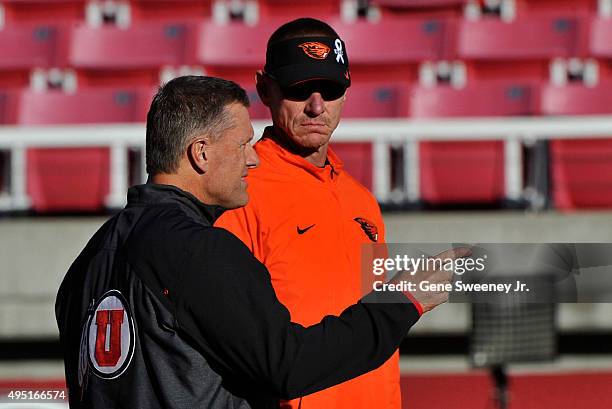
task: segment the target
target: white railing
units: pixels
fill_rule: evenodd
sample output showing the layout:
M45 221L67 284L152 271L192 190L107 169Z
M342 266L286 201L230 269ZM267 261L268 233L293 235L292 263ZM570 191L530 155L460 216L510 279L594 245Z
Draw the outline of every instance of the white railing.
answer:
M418 141L426 140L503 140L505 144L505 197L510 200L518 200L523 196L522 145L532 143L538 140L587 137L592 138L612 138L612 116L581 116L577 117L549 117L475 118L420 120L343 120L333 136L333 141L367 141L373 143L373 190L379 201L385 203L391 200L391 171L389 146L403 145L405 159L403 199L415 202L420 198ZM10 126L0 127L0 150L7 151L10 159L4 182L5 191L0 192L0 210L21 210L29 208L30 202L26 190L26 149L33 147L70 147L109 146L111 154L110 194L105 202L110 209L124 206L128 181L128 149L137 148L144 155L145 129L143 124L115 124L109 125L24 127L20 126ZM254 121L255 135L260 135L267 122ZM146 180L144 165L141 170L141 179Z

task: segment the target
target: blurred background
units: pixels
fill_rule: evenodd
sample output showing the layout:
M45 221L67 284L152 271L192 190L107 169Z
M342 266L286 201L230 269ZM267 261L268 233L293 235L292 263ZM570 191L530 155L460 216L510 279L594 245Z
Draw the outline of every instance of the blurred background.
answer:
M269 114L256 95L253 73L264 65L266 39L282 23L298 17L316 17L329 22L346 42L353 83L333 145L348 171L374 192L383 209L389 242L612 242L612 0L234 0L143 0L119 1L55 0L0 0L0 390L63 387L63 369L53 309L56 291L65 272L95 230L124 203L127 186L144 182L144 124L148 107L158 85L178 75L193 74L219 76L237 81L248 91L256 136L269 121ZM603 303L562 304L546 311L512 311L511 318L496 311L479 311L466 304L448 304L429 314L401 344L404 408L612 408L612 305ZM493 360L482 360L482 347L497 354ZM535 317L544 320L529 328L521 324Z

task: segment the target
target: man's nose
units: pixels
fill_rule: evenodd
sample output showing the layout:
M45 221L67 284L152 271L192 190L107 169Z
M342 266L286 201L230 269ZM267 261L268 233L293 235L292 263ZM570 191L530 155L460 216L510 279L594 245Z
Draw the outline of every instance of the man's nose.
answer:
M313 116L317 116L321 114L325 111L325 102L320 93L318 92L313 92L306 102L305 111L308 115Z
M260 162L259 158L253 146L249 143L246 147L246 164L248 169L256 168L259 166Z

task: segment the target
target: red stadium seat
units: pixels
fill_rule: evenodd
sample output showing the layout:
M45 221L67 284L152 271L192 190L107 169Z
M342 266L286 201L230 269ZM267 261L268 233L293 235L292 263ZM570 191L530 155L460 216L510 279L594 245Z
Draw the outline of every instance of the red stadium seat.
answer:
M372 190L372 176L373 172L372 145L370 142L332 142L331 146L333 150L341 159L344 165L344 170L370 190Z
M391 18L375 23L361 21L354 23L333 23L336 29L349 46L348 53L351 64L394 64L415 63L425 60L436 60L444 57L447 45L445 43L447 32L446 22L442 20L432 19Z
M187 27L179 24L161 23L141 23L126 29L112 27L92 28L85 26L79 26L72 31L69 58L69 62L79 68L101 69L124 68L139 68L158 67L164 65L178 65L184 62L185 55L185 39L187 32Z
M233 80L246 87L254 85L255 79L255 72L263 68L265 61L266 46L268 38L274 30L286 21L286 19L261 21L257 26L249 26L241 23L219 24L209 21L201 24L197 32L197 44L195 54L195 62L204 66L208 75L217 76Z
M410 13L411 16L429 17L432 18L436 17L440 18L445 17L461 17L467 0L372 0L371 4L378 6L382 13L382 19L386 18L390 16Z
M552 58L582 56L582 20L571 17L537 16L520 18L509 24L496 19L485 19L478 21L465 21L460 24L457 50L459 57L468 61L468 79L497 79L504 78L538 80L543 81L549 77L549 62Z
M418 65L423 61L435 61L448 58L452 52L451 41L454 31L454 22L440 19L414 18L386 18L377 23L362 21L351 23L332 22L333 26L347 44L347 53L350 61L352 78L357 82L365 80L396 81L416 82Z
M409 88L405 83L383 82L370 82L362 83L354 82L348 91L342 114L343 118L376 118L407 117L408 111L408 98ZM354 177L370 190L372 189L372 181L373 167L371 142L335 142L331 146L344 162L345 169Z
M612 61L612 19L610 18L594 17L591 21L590 29L591 29L588 49L591 56L595 57L600 60L599 69L600 77L604 80L612 80L612 64L609 63Z
M4 17L7 26L24 23L51 24L84 21L85 15L86 0L4 0L0 3L4 10Z
M556 207L565 210L581 208L612 208L612 139L581 139L579 140L554 140L550 141L552 195ZM561 87L550 86L544 89L542 96L542 113L551 115L612 114L612 83L606 83L593 88L576 85Z
M552 14L569 16L570 15L577 15L596 14L598 7L598 0L516 0L516 6L517 14L519 17L541 14Z
M249 112L251 120L271 120L271 116L268 107L264 105L260 98L254 85L249 86L245 87L246 92L250 102Z
M612 59L612 18L606 18L596 17L591 22L590 51L593 56L608 59Z
M4 70L11 69L29 69L35 67L49 67L54 66L55 62L58 35L56 27L41 25L28 25L11 26L0 30L0 54L2 57L0 60L0 69Z
M463 5L468 2L466 0L373 0L372 3L380 6L398 8L405 8L410 9L421 8L444 7Z
M420 143L421 196L424 201L434 204L473 203L494 203L504 199L504 146L502 141L439 142L426 141ZM411 113L416 118L527 115L537 112L537 99L536 86L532 84L490 82L470 85L466 88L458 90L447 87L425 88L415 88L411 98Z
M259 0L259 13L262 18L271 18L280 17L284 18L286 22L301 16L306 16L320 19L329 16L336 17L340 16L340 6L341 0L321 0L299 1L275 0Z
M608 114L612 113L612 82L607 82L594 87L589 87L579 84L574 84L566 86L554 86L550 85L543 88L541 96L541 110L543 114L550 115L583 115Z
M583 208L612 208L612 139L584 139L582 140L553 140L550 144L551 179L553 200L557 209L568 210Z
M17 123L27 125L70 124L144 122L150 101L151 90L147 89L105 89L84 89L75 94L67 94L59 92L47 92L41 93L30 91L23 92L19 97Z
M2 90L4 91L0 91L0 124L14 124L16 121L16 92L6 91Z
M6 27L0 31L0 84L0 88L28 86L31 68L49 68L57 65L58 43L59 33L56 27L44 25L21 24Z
M156 20L173 21L177 22L180 21L199 20L210 17L211 13L211 0L132 0L131 5L131 15L134 21Z
M482 203L496 203L504 198L504 158L503 143L498 141L471 141L469 142L421 142L420 147L420 171L421 197L423 201L433 204Z
M27 149L27 191L32 200L32 209L42 212L67 211L96 211L104 208L104 201L109 191L109 148L92 147L90 148L37 148ZM18 122L25 125L72 124L144 121L152 93L151 89L135 90L87 89L73 95L69 95L57 92L41 93L27 91L22 94L18 106Z
M228 24L220 24L210 21L201 24L198 33L198 43L196 53L196 61L207 66L215 66L228 67L235 66L244 67L254 66L263 67L265 60L265 51L268 38L277 27L282 24L282 20L275 20L275 24L269 21L252 26L237 22Z
M78 76L80 85L104 85L113 86L120 85L143 86L151 86L159 84L159 70L163 65L176 66L186 63L186 41L188 33L188 27L182 24L160 23L142 23L134 25L128 29L122 29L114 27L93 28L85 26L80 26L73 29L68 54L68 63L77 69Z
M345 118L375 118L408 117L408 106L409 88L405 83L382 82L367 82L365 83L355 83L347 90L347 96L342 115Z
M28 149L26 158L27 162L26 188L34 210L40 212L97 211L104 209L105 199L109 193L110 189L109 177L110 173L109 158L109 148L42 148Z
M529 115L537 113L539 106L539 88L537 83L525 82L488 81L479 83L474 83L462 89L455 89L447 86L431 87L418 87L414 89L411 98L411 114L415 117L447 117Z

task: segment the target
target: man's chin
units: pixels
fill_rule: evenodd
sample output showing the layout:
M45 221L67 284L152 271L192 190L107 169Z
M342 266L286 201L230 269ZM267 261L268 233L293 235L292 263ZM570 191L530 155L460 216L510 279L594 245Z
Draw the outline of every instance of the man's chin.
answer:
M225 209L230 210L240 208L245 206L248 204L249 198L248 193L244 192L246 193L239 199L237 199L223 206Z
M330 137L327 132L310 132L305 134L296 140L302 148L316 150L328 143L330 139Z

